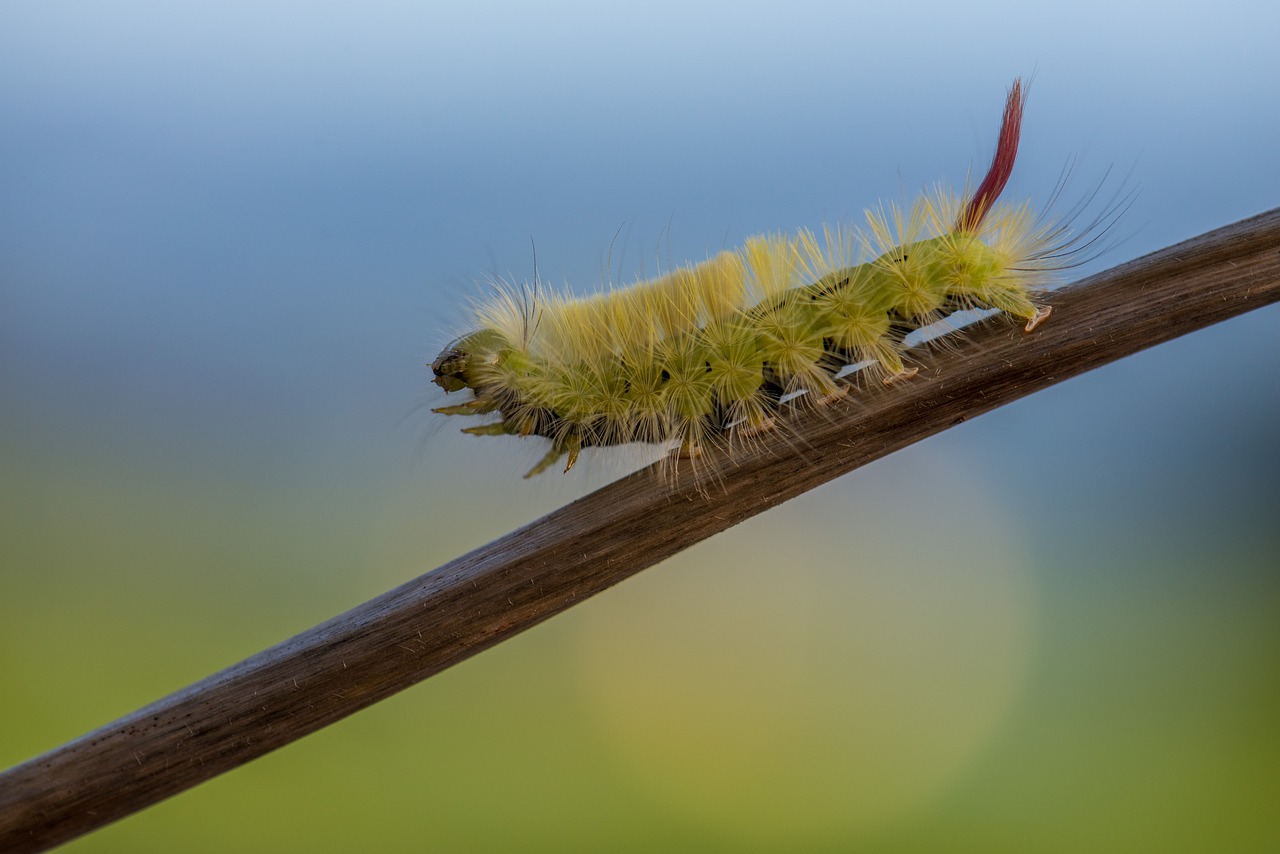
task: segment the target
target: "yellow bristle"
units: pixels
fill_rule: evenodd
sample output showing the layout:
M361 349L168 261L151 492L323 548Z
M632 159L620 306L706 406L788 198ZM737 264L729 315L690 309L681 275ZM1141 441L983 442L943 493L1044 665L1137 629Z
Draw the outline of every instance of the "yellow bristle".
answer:
M777 423L789 394L800 406L828 402L845 390L833 377L842 364L867 362L872 377L889 380L913 376L903 363L903 336L961 307L999 309L1034 326L1048 314L1036 300L1061 263L1064 229L1022 205L1000 204L985 196L979 206L938 186L908 205L889 204L867 211L864 229L831 226L790 236L771 234L749 238L741 247L626 288L611 288L585 298L546 288L502 286L475 310L477 331L460 339L436 361L437 381L447 390L471 387L478 396L474 402L439 410L452 415L500 410L504 420L468 431L484 435L538 433L554 444L533 474L567 457L570 467L582 447L636 441L677 443L687 457L708 442L741 447Z

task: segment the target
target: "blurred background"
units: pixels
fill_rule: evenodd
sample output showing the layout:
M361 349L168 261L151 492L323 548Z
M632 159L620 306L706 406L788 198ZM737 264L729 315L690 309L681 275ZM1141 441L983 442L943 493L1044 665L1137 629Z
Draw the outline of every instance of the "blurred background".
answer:
M1077 3L1046 16L1028 3L918 4L469 3L5 2L0 19L0 768L25 760L414 577L615 478L641 459L597 454L569 476L518 477L542 452L532 441L466 438L433 415L427 363L460 328L485 276L531 277L534 243L541 277L586 291L739 245L750 234L860 219L862 208L985 168L1011 79L1033 73L1021 158L1006 196L1044 202L1069 162L1068 198L1140 187L1098 270L1280 204L1274 3ZM1280 305L1159 347L964 424L727 532L508 643L307 739L70 845L71 851L382 850L1268 851L1280 843Z

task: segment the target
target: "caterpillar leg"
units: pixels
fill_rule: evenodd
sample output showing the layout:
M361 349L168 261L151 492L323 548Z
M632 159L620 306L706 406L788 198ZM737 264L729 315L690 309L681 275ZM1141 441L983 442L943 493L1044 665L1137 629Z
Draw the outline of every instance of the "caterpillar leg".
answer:
M681 459L695 459L701 456L702 452L700 446L686 439L681 445L675 455Z
M435 413L446 415L471 415L484 414L496 410L497 404L489 398L477 398L462 404L438 407L431 410Z
M759 417L747 420L735 425L732 429L734 435L743 438L748 438L769 432L777 426L777 418L770 417Z
M816 403L817 407L824 407L834 403L844 398L849 392L849 387L846 385L833 385L831 389L821 396L817 398Z
M566 449L562 448L558 445L553 445L552 449L529 471L524 476L525 480L545 471L557 463L566 453Z
M910 368L906 368L896 373L886 376L882 381L884 385L888 386L904 382L916 376L920 370L915 367Z
M464 428L460 431L466 434L480 436L495 436L508 435L512 432L504 420L494 423Z
M582 446L580 438L576 435L572 435L568 441L567 452L567 460L563 473L567 473L574 465L579 457Z
M1050 316L1052 312L1052 306L1044 306L1037 311L1032 317L1028 319L1024 327L1024 331L1030 333Z

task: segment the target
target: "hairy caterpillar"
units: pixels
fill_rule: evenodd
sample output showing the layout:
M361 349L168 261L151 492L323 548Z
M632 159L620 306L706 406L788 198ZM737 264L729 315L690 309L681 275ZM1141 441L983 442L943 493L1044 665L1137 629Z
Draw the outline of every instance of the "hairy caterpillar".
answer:
M475 308L476 328L453 342L433 361L434 382L448 392L472 389L471 401L434 410L445 415L499 414L499 420L463 430L474 435L546 436L553 447L525 477L538 474L567 456L566 473L586 446L677 442L682 456L694 456L703 444L745 441L775 426L784 400L817 407L846 393L848 386L835 376L851 363L889 384L917 373L904 363L903 337L959 310L996 309L1023 321L1029 333L1051 313L1038 299L1072 250L1067 230L1034 215L1027 206L996 203L1012 172L1018 148L1024 100L1023 82L1017 78L1007 94L994 160L977 189L957 197L941 187L920 197L907 211L897 206L867 212L867 231L836 228L751 238L742 247L649 281L583 298L522 287L503 289Z

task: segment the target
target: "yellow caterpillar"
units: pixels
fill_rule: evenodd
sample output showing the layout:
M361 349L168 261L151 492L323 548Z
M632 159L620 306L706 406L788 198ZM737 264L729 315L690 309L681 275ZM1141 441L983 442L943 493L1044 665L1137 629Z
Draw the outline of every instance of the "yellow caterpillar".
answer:
M1064 258L1064 231L1033 215L1027 207L997 203L1016 159L1024 100L1023 82L1016 79L1007 96L996 152L986 176L973 192L957 197L940 188L919 198L906 212L895 206L868 213L865 233L839 228L751 238L743 247L649 281L583 298L522 288L502 290L475 308L475 329L452 342L433 363L434 381L447 392L472 389L472 400L434 411L449 415L499 414L499 420L463 430L474 435L545 436L552 449L525 477L539 473L567 456L566 473L586 446L678 442L682 455L693 455L705 443L747 439L773 427L784 398L817 405L843 395L848 387L834 378L847 365L859 363L887 383L916 373L903 362L903 337L958 310L995 308L1024 321L1028 333L1049 315L1049 307L1036 302Z

